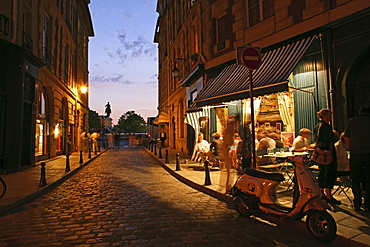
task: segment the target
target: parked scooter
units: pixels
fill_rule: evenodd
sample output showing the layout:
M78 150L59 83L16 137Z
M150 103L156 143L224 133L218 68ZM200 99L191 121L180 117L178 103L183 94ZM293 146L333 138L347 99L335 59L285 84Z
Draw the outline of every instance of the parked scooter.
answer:
M252 169L246 169L236 182L232 189L232 194L234 198L234 202L237 210L240 215L248 217L262 212L299 220L306 216L306 226L310 234L315 238L321 241L329 242L335 239L337 228L336 223L332 215L326 211L331 208L321 197L321 193L315 179L310 171L305 166L308 162L307 156L299 155L289 157L289 161L294 165L294 176L293 203L292 207L286 207L279 204L276 195L279 184L285 180L284 176L279 173L270 173Z

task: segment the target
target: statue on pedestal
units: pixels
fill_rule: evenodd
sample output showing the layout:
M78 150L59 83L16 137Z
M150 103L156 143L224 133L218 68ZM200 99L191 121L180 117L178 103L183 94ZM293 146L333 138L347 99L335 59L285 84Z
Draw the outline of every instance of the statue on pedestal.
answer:
M106 107L105 112L107 114L106 118L109 118L111 113L111 106L109 102L104 106Z

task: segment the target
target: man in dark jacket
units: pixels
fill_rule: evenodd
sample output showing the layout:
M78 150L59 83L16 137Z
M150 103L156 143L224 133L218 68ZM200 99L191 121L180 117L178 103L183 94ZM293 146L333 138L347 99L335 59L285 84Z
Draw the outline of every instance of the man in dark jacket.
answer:
M362 190L366 191L365 192L365 198L364 203L365 211L369 211L370 207L370 127L370 103L360 106L359 116L352 118L348 121L347 127L345 131L344 136L346 144L350 151L350 173L352 180L352 190L354 197L354 207L355 211L361 211L362 197ZM363 183L364 180L367 183Z

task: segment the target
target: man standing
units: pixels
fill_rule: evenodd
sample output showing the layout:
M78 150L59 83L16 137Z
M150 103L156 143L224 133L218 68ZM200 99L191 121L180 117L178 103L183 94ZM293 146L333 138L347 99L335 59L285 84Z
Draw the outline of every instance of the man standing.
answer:
M365 193L365 198L364 203L365 211L369 211L370 207L370 137L370 103L360 106L359 116L352 118L348 121L347 127L345 131L344 136L346 144L350 151L350 173L352 180L352 190L354 197L354 207L355 211L361 211L362 197L362 189ZM363 183L364 180L367 183ZM361 186L363 187L361 190Z

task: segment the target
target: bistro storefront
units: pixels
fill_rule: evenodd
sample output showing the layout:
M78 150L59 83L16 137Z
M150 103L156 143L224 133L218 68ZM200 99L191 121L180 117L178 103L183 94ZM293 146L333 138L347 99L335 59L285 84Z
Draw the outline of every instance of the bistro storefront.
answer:
M322 93L318 92L323 90L325 85L324 74L322 63L322 52L320 44L321 40L319 35L312 35L305 38L262 53L262 63L259 69L253 72L253 88L254 96L253 100L256 138L260 133L268 131L273 134L284 143L284 147L290 147L296 134L303 127L312 129L317 121L315 115L319 108L326 107L325 94L321 98ZM219 75L209 81L199 93L191 110L187 112L186 122L194 128L196 136L201 131L207 140L211 142L211 135L215 132L222 134L229 119L234 118L237 122L236 132L243 135L243 126L250 123L251 115L250 107L251 103L249 96L249 72L243 65L233 64L224 68Z

